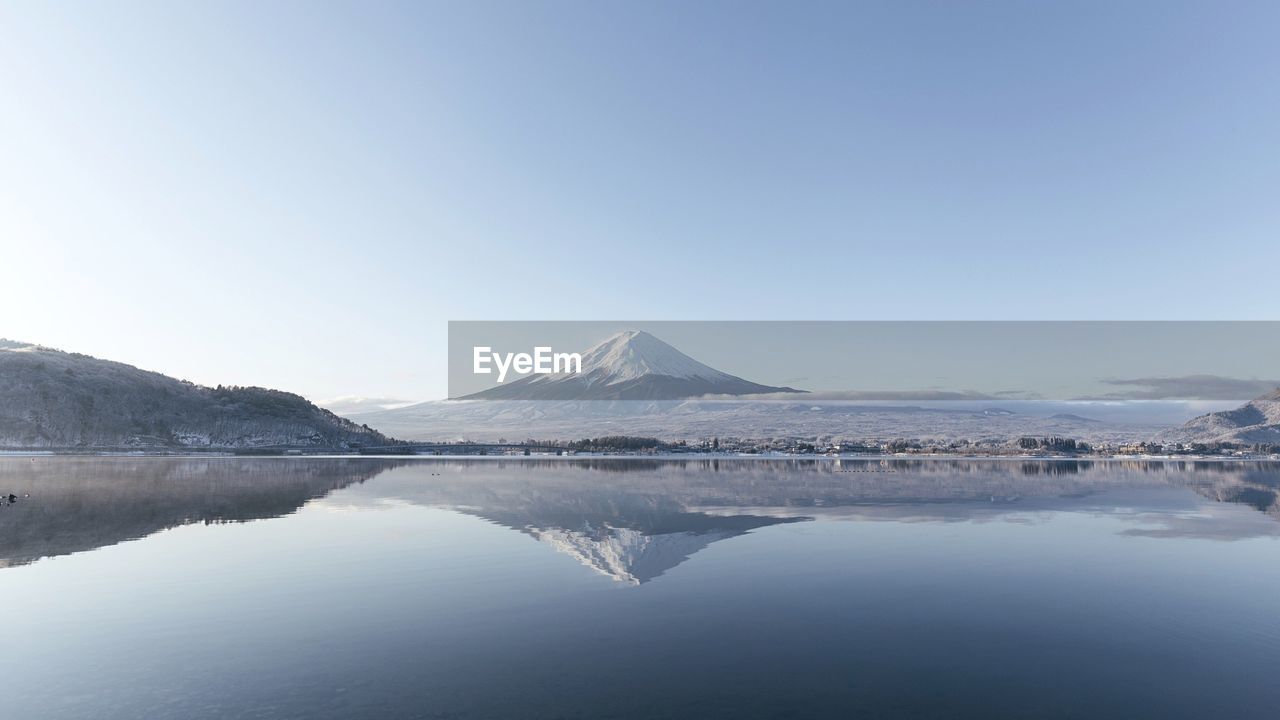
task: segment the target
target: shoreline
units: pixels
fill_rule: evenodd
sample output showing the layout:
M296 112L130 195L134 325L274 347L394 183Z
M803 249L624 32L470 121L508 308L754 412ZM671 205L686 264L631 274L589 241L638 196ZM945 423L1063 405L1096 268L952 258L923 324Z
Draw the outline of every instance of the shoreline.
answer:
M191 452L137 452L121 451L81 452L30 450L0 450L0 458L135 458L225 459L297 460L302 459L349 459L356 458L428 461L435 460L477 460L481 461L552 460L572 462L582 460L639 460L672 461L684 460L825 461L829 462L850 461L860 462L921 460L932 461L971 460L1083 462L1141 461L1240 462L1280 462L1280 455L1134 455L1122 454L1077 456L1049 455L959 454L874 454L841 455L769 453L581 453L557 455L552 453L510 454L372 454L329 452L305 453L238 453L227 451Z

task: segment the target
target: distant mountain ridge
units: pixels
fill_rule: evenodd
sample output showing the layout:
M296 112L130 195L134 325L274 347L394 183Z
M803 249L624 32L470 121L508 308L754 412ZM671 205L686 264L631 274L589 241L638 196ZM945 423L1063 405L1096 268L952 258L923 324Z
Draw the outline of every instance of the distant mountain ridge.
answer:
M533 375L456 399L509 400L673 400L712 395L740 395L805 392L793 388L762 385L712 368L692 358L645 331L625 331L614 335L583 353L581 373L562 373L546 375Z
M340 449L393 444L393 440L375 430L354 423L318 407L296 394L256 387L205 387L121 363L19 342L0 340L0 448L46 449L244 449L266 447Z
M1257 398L1236 409L1211 413L1194 418L1181 427L1162 434L1160 440L1176 442L1205 443L1228 442L1251 444L1280 444L1280 388L1272 392Z

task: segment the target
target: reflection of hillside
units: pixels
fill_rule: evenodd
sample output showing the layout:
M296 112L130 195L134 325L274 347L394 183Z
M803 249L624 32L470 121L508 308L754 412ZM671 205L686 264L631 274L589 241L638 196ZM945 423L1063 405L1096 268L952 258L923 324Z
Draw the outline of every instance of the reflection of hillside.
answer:
M32 496L0 510L0 567L29 563L37 559L88 550L144 536L170 527L193 523L237 522L282 516L338 488L364 481L399 462L373 459L352 459L132 458L15 458L0 458L0 492Z
M657 577L688 559L695 553L715 542L737 536L757 527L801 520L741 516L723 517L697 515L700 524L712 529L655 533L624 527L583 525L580 529L525 527L525 532L607 577L627 584L638 585Z
M547 506L546 499L525 507L462 509L468 512L526 533L615 580L637 585L657 577L714 542L738 536L757 528L805 519L742 515L715 515L685 511L677 505L661 499L639 496L611 498L593 507L583 502L568 503L573 508Z
M724 494L724 504L738 506L839 505L896 502L938 502L1008 497L1072 497L1117 487L1169 485L1188 488L1211 500L1246 505L1280 518L1280 463L1245 461L1080 460L929 459L787 460L763 463L755 460L694 460L665 465L665 469L708 470L718 475L715 487L700 490L706 495ZM627 463L615 463L614 471L658 471L663 466L643 464L627 469ZM770 478L766 493L754 479ZM736 480L726 483L718 482L730 473ZM795 475L807 469L811 474ZM852 473L857 482L848 481Z
M1274 464L1269 463L1264 466L1245 467L1232 474L1198 472L1189 474L1178 481L1199 494L1215 501L1247 505L1280 520L1280 469Z

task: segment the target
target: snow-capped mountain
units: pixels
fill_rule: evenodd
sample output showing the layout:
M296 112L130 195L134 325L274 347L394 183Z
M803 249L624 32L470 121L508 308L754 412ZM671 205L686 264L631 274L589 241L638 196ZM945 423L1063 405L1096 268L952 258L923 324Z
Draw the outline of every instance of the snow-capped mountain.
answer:
M1280 388L1268 394L1255 399L1234 410L1211 413L1194 418L1180 428L1163 434L1160 439L1178 442L1197 442L1280 443Z
M714 369L686 355L670 345L644 331L626 331L614 335L583 353L581 373L563 373L531 376L466 396L458 399L514 400L669 400L711 395L745 395L767 393L791 393L804 392L793 388L761 385Z

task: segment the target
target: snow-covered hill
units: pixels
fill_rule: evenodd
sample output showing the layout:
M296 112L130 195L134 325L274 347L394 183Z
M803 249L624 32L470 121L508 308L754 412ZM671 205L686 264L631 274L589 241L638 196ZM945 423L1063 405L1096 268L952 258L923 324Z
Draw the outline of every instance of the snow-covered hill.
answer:
M792 388L761 385L714 369L686 355L670 345L644 331L626 331L614 335L583 353L581 372L534 375L460 398L483 400L665 400L689 398L712 394L723 395L742 395L785 392L802 392Z
M1271 444L1280 443L1280 389L1253 400L1237 409L1206 414L1193 419L1180 428L1162 434L1161 439L1168 441L1198 443L1231 442L1254 444L1258 443Z
M265 446L332 449L389 445L393 440L320 408L295 394L257 387L204 387L120 363L13 341L0 341L0 448L105 450L109 449L239 449Z

